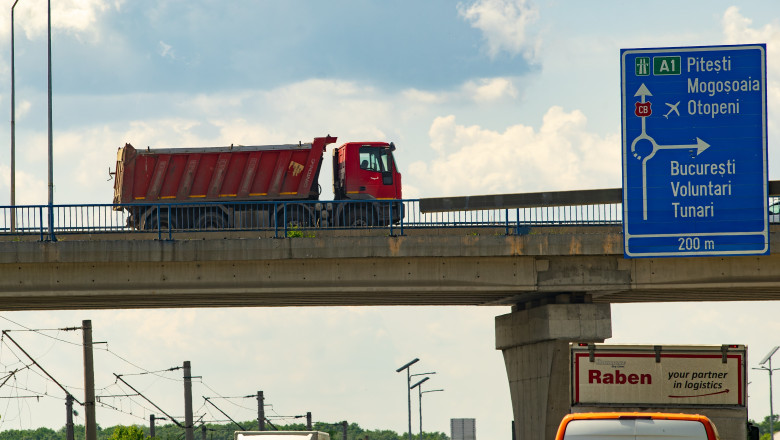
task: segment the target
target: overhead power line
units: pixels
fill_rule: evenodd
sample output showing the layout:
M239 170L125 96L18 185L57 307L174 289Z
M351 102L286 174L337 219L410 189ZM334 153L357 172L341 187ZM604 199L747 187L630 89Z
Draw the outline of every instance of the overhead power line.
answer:
M158 373L174 371L178 370L182 368L181 366L176 366L178 367L173 367L165 369L153 371L145 371L138 373L126 373L120 375L122 376L136 376L141 375L154 374L156 375Z
M76 346L82 346L81 343L74 342L63 339L44 333L48 331L58 331L56 332L65 331L76 331L84 329L81 327L50 328L38 329L34 329L22 326L25 330L17 329L11 329L3 330L3 333L7 333L12 331L17 332L32 332L53 340ZM13 324L22 325L14 322ZM8 320L7 318L3 317L4 319Z
M59 387L68 395L73 395L69 391L52 376L39 364L12 338L8 334L6 330L2 331L2 335L7 338L26 356L48 377ZM83 406L85 405L73 396L73 400L77 402L79 405Z
M8 380L16 374L19 370L20 369L15 369L7 375L7 376L0 385L0 388L6 384Z
M131 389L148 402L172 421L180 428L184 428L184 426L174 418L163 410L148 398L133 387L123 379L118 374L114 373L115 377L122 382Z
M227 414L221 409L212 402L211 403L210 398L203 396L204 400L215 408L221 413L226 416L229 420L239 427L242 431L247 431L244 427L234 420Z

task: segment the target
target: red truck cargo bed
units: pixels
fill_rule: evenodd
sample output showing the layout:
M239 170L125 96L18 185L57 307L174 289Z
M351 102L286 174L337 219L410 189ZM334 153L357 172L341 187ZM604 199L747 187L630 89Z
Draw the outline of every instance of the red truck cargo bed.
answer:
M318 199L317 183L325 146L336 141L336 137L314 138L313 143L284 145L157 149L137 150L129 144L118 150L114 197L114 204L178 201L221 201Z

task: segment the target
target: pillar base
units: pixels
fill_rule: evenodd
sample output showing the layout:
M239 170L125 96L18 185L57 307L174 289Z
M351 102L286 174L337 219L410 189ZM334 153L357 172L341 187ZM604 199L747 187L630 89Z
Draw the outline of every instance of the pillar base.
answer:
M554 438L559 424L564 415L569 413L571 404L569 342L602 342L611 336L611 311L609 304L549 304L496 317L496 348L503 351L509 382L514 415L516 440L549 440Z

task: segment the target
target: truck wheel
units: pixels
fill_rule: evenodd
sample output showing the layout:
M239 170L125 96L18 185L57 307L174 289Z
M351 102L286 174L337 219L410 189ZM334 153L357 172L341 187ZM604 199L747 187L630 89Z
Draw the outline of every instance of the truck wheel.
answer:
M207 213L199 217L197 221L196 227L201 230L212 229L225 229L227 225L225 218L221 214L212 212L213 213Z
M287 212L286 220L287 220L286 226L294 228L297 227L309 227L313 224L310 216L308 212L303 210L298 209L294 209ZM284 222L284 213L280 212L278 215L278 223L281 224Z
M372 210L368 207L359 207L351 212L348 219L348 225L352 227L367 227L374 226L374 218Z
M159 221L158 223L157 213L153 213L147 217L146 221L144 225L144 230L157 230L159 225L160 230L169 230L169 221L167 213L164 212L159 214Z

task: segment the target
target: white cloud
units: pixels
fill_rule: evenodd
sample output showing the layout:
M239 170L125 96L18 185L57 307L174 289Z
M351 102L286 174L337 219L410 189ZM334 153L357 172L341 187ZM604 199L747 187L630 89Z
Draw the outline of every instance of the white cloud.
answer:
M169 58L174 59L176 58L172 49L172 46L162 41L159 41L159 55L164 58Z
M430 104L440 103L444 100L444 96L442 94L438 94L426 91L415 89L407 89L402 92L402 96L410 101L417 103Z
M443 104L466 101L470 101L480 103L488 103L497 101L503 99L514 99L518 97L518 91L512 78L504 77L494 77L492 78L481 78L468 81L463 84L457 89L451 91L439 92L433 92L416 89L410 89L404 90L401 94L404 99L410 103L428 105Z
M517 98L518 92L511 80L507 78L489 78L474 81L470 81L463 86L463 90L476 102L489 102L504 98Z
M780 66L772 60L780 59L780 25L767 24L760 28L753 28L751 19L742 16L737 7L733 5L724 12L722 20L723 33L727 44L743 44L766 43L767 55L767 98L769 115L776 115L780 110ZM779 128L775 118L770 117L768 121L770 130L774 132Z
M741 15L737 6L731 6L723 13L722 23L723 31L726 44L745 44L766 43L767 49L767 60L774 60L780 57L780 26L768 24L758 29L751 27L752 20ZM780 81L780 67L776 63L768 62L768 76L776 81Z
M119 10L125 0L116 0L112 2L101 0L59 0L51 3L51 21L53 30L62 30L97 37L99 28L97 24L101 15L112 8ZM20 27L30 39L38 38L46 35L48 25L47 12L44 2L26 1L20 1L14 10L15 25Z
M17 168L15 172L16 181L15 188L15 201L17 205L47 204L47 182L40 179L38 174L32 174ZM0 166L0 188L3 192L3 196L0 200L4 200L1 204L6 204L10 205L10 187L11 175L10 166ZM25 214L17 214L20 216L29 214L31 211L24 211ZM37 215L33 213L31 218L37 218ZM0 225L4 222L0 219Z
M490 57L496 57L501 51L505 51L512 55L523 54L526 58L533 59L536 55L538 47L538 40L531 39L527 36L528 28L539 19L539 10L527 0L477 0L469 6L458 4L459 14L475 28L481 30L487 43L487 51Z
M426 182L428 191L439 196L580 189L589 188L618 187L620 183L620 143L617 135L602 137L587 131L585 115L576 110L568 113L556 106L548 110L538 131L520 124L508 127L503 133L476 126L464 126L456 124L454 116L436 118L430 128L431 146L440 156L429 163L417 162L410 166L410 173L414 179Z
M23 100L17 104L16 110L15 114L16 118L21 118L28 114L30 111L32 107L32 103L28 100Z

